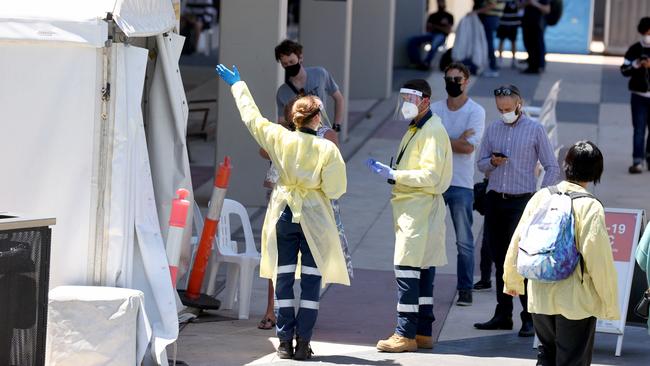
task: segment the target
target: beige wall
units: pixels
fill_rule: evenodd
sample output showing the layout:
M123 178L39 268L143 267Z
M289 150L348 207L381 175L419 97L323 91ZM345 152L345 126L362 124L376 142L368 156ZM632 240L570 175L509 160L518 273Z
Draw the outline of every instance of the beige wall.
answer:
M219 61L229 67L234 64L238 66L243 79L248 85L262 114L273 121L277 115L275 99L276 91L283 81L283 72L279 64L274 61L274 47L286 36L287 0L221 0ZM259 147L242 123L229 88L225 83L220 82L218 96L217 147L217 163L222 162L225 155L231 156L233 168L227 196L248 206L262 206L266 204L265 191L262 185L269 164L258 155Z
M357 99L380 99L387 98L391 95L393 62L395 6L396 0L354 0L353 7L352 42L350 66L350 98Z
M300 21L299 40L303 46L304 66L321 66L328 70L338 85L345 99L346 111L349 99L350 60L352 12L353 0L341 1L301 0L300 7ZM330 120L334 121L334 102L330 97L327 102L327 110ZM347 137L347 124L344 124L341 136L344 141Z

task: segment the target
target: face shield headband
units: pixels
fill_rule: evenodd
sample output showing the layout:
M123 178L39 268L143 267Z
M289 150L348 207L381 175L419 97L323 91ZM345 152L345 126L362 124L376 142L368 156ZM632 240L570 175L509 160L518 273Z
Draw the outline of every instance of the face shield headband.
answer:
M394 119L400 121L406 120L409 121L414 119L419 113L419 108L422 102L423 102L424 96L422 92L414 89L406 88L401 88L394 114Z

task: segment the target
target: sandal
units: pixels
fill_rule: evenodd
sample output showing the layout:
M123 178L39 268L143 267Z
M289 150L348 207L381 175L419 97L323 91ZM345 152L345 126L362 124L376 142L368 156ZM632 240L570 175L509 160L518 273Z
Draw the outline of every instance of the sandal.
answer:
M266 317L267 318L263 318L258 324L257 328L260 329L267 330L272 329L274 328L276 324L275 321L270 318Z

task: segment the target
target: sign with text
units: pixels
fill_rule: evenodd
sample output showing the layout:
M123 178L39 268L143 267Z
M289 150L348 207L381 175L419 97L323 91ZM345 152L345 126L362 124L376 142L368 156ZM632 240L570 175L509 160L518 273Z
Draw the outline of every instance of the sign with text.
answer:
M598 320L596 331L619 335L617 343L616 356L620 355L629 300L630 291L635 264L635 252L637 244L639 240L644 214L644 210L630 209L605 208L605 219L612 249L613 257L618 279L618 295L619 307L621 312L619 320Z

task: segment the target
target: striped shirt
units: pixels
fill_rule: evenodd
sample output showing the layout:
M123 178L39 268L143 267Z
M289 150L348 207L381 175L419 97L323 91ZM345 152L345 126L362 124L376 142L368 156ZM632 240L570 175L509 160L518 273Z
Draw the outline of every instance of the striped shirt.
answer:
M490 173L487 191L493 190L499 193L516 194L531 193L536 191L536 180L535 169L539 159L545 171L542 187L556 184L559 180L559 167L550 142L542 125L523 115L516 123L509 125L499 120L491 124L486 130L480 147L477 165L479 170L484 173ZM494 167L490 162L492 152L501 152L508 157L507 161L499 167Z
M504 10L499 25L504 26L517 27L521 25L521 17L523 14L523 9L518 9L519 0L508 0L505 4Z

